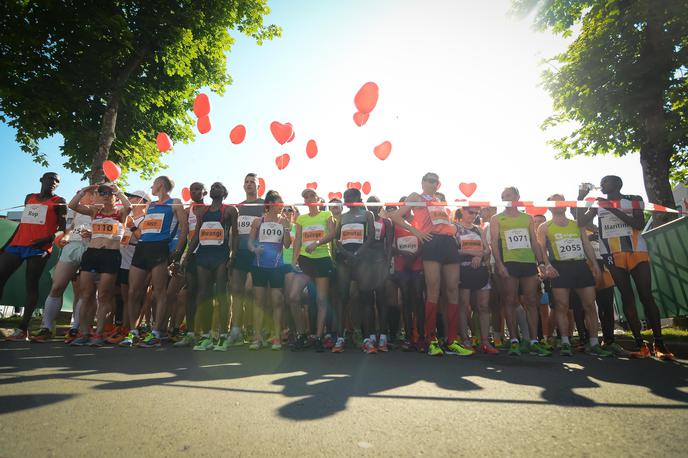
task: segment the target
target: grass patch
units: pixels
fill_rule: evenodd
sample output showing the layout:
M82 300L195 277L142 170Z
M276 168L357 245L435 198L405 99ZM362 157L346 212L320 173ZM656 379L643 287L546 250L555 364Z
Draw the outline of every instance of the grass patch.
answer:
M683 341L688 342L688 330L679 329L674 327L667 327L662 329L662 336L665 341ZM645 330L641 332L642 337L647 340L652 340L652 330ZM628 331L625 334L627 337L632 338L632 332Z

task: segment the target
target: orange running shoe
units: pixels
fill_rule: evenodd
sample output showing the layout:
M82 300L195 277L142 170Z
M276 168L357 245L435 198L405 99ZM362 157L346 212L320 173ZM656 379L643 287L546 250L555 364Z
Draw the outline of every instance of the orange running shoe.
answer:
M124 328L122 327L118 327L110 336L106 338L107 343L112 344L118 344L124 340L127 336L129 332Z
M643 344L638 351L630 352L630 357L633 358L642 359L651 357L651 353L647 343L643 343Z
M499 350L488 344L481 344L479 348L480 352L491 355L495 355L499 354Z
M45 328L41 328L38 332L33 334L29 336L29 340L32 342L45 342L51 339L52 338L52 334L50 330L50 329Z
M28 340L27 339L28 335L27 331L22 330L18 328L13 331L13 333L5 337L6 342L7 341L15 341L19 342Z
M81 334L78 330L74 328L70 328L64 337L64 343L69 345L73 341L77 338L81 336Z
M661 346L654 342L653 347L653 352L658 359L663 360L667 360L674 361L675 357L673 353L669 352L664 345L661 345Z

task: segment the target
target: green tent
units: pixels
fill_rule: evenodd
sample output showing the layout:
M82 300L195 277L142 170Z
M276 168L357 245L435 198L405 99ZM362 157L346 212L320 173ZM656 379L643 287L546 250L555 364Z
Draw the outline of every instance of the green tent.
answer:
M26 266L23 264L10 279L5 286L3 297L0 300L0 304L21 307L23 308L26 294L25 279ZM39 290L38 308L42 308L46 297L50 290L52 281L52 272L59 257L60 249L55 247L40 281ZM14 232L18 224L17 222L6 220L0 220L0 246L2 246L7 242ZM71 284L70 284L64 294L62 311L72 311L72 305L74 296Z

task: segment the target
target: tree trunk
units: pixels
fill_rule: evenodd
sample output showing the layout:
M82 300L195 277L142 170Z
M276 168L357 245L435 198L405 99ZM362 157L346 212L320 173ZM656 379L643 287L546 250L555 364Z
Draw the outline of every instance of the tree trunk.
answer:
M102 182L105 178L102 166L103 162L107 160L112 144L116 137L116 127L118 111L125 87L129 79L136 69L141 65L145 58L149 55L151 48L149 44L145 44L134 52L126 64L115 78L113 82L107 105L102 117L101 128L98 139L97 150L93 158L90 179L91 184Z
M665 8L651 1L645 1L647 24L645 32L645 44L640 53L639 63L643 76L639 94L641 102L639 112L642 119L645 140L641 146L640 154L646 192L651 202L674 208L675 204L670 184L670 160L673 154L673 146L669 140L664 109L665 93L670 83L673 54L672 44L663 30L667 12ZM655 212L653 220L656 226L667 222L675 218L674 214Z

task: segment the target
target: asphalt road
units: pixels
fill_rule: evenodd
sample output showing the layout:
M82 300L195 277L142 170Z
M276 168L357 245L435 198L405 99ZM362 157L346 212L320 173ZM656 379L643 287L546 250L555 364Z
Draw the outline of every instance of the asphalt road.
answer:
M688 427L688 363L651 360L600 360L583 355L566 358L487 356L430 358L424 355L395 352L368 356L351 350L343 354L276 352L233 349L228 352L196 352L166 347L161 349L74 348L55 341L42 344L0 342L0 457L75 456L218 456L219 452L233 456L358 455L397 456L453 454L459 456L589 456L685 456Z

